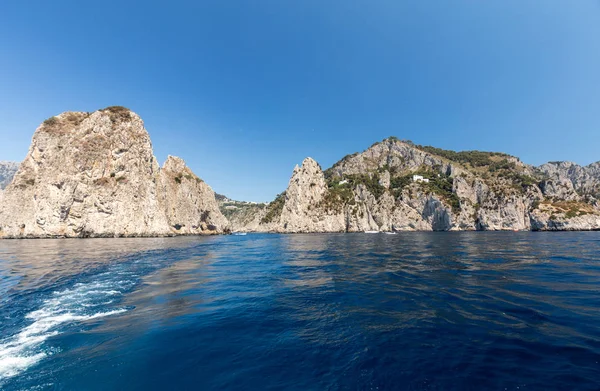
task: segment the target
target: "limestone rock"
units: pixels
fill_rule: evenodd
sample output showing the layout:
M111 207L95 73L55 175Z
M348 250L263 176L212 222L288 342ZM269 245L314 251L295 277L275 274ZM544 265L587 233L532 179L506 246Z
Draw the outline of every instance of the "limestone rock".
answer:
M588 214L569 218L562 215L557 216L535 210L530 216L532 230L541 231L571 231L594 230L600 230L600 216L596 214Z
M222 195L215 194L220 210L223 215L228 220L229 228L232 232L244 232L259 231L261 220L265 217L267 206L267 204L254 202L232 200Z
M199 178L187 167L182 159L170 155L160 171L159 194L164 206L168 223L175 233L182 234L218 233L228 226L228 222L220 211L213 190L204 181Z
M554 178L546 180L541 183L540 188L543 194L547 197L557 198L559 199L575 201L582 199L576 191L571 180L563 176L555 176Z
M186 196L180 192L171 193L165 192L165 182L171 171L163 175L153 154L151 141L140 117L126 108L112 107L94 113L68 112L48 119L36 130L27 156L20 166L12 182L5 190L0 208L0 237L105 237L128 236L160 236L177 234L170 223L173 216L191 218L192 209L189 205L196 203L199 208L192 210L199 215L205 212L201 208L208 205L211 220L220 225L213 231L222 231L224 223L219 213L210 208L210 196L214 200L214 194L198 185L194 189L202 190L200 194L189 195L191 201L187 204L180 200ZM182 205L186 211L176 210ZM208 201L200 202L206 196ZM192 233L186 229L182 233ZM167 214L166 206L171 208Z
M584 167L571 162L551 162L538 167L542 172L547 175L553 183L549 188L549 196L563 197L568 193L570 198L574 198L571 189L574 189L580 195L590 195L600 199L600 162L593 163ZM556 194L555 186L560 186L566 189L560 191Z
M296 166L294 170L285 194L285 201L279 221L280 226L279 230L285 232L301 232L324 231L328 232L345 231L345 226L343 219L339 216L333 216L322 212L317 207L322 200L324 194L327 190L327 186L322 169L312 158L306 158L300 167Z
M390 174L388 170L385 170L380 177L378 184L384 187L384 188L389 189L390 185Z
M268 206L266 216L255 230L277 232L337 232L431 230L437 231L460 230L567 230L598 229L600 208L594 196L600 163L583 168L569 164L551 164L538 168L524 164L517 158L505 154L471 151L459 153L421 146L391 138L373 145L365 151L347 156L324 172L314 159L308 158L294 170L287 189L282 196Z

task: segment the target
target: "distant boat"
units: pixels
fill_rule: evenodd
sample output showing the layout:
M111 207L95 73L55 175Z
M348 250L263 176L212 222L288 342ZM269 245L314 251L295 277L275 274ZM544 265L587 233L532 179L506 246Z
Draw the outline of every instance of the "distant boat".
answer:
M378 233L381 231L364 231L364 233L372 233L370 234L374 233Z
M248 234L245 232L234 232L233 235L238 236L244 236Z
M395 232L383 232L386 234L390 235L394 235L397 233Z

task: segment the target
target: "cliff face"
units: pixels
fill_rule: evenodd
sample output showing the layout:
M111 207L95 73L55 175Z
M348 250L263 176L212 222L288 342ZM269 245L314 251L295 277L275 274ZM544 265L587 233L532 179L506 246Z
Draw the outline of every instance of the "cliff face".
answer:
M536 167L524 164L517 158L505 154L474 151L456 152L421 146L391 138L375 144L363 152L347 156L325 171L311 157L295 168L286 190L268 205L231 201L223 197L217 202L213 190L192 172L181 159L170 156L161 169L154 156L149 136L140 117L125 108L113 107L91 113L65 113L47 120L36 130L27 156L21 164L0 165L0 179L10 183L0 194L0 238L45 237L153 236L221 233L229 230L269 232L337 232L434 230L600 230L600 162L584 167L568 162L552 162ZM19 167L11 182L12 171Z
M228 221L230 230L234 232L236 231L247 232L256 231L261 228L261 221L265 216L267 204L263 203L249 202L232 200L222 195L215 194L219 208Z
M4 189L12 180L19 167L18 163L12 162L0 161L0 191Z
M324 172L313 159L306 158L301 167L295 167L286 192L268 206L266 216L256 230L283 232L351 232L371 230L392 231L417 230L567 230L600 229L600 208L593 192L597 189L598 165L589 166L583 169L557 167L551 164L538 168L526 165L514 157L500 153L470 152L455 152L419 146L392 138L374 145L362 153L349 155ZM414 180L412 175L418 175L424 179Z
M291 232L334 231L340 231L339 227L343 225L343 215L326 213L319 206L323 199L324 194L327 192L327 186L322 169L312 158L306 158L303 162L301 167L296 166L288 185L285 195L285 200L279 221L283 226L277 228Z
M188 186L187 178L181 187L171 186L170 179L174 174L192 175L180 159L170 158L161 172L153 154L150 139L141 119L138 115L124 108L114 107L90 113L65 113L47 120L36 130L27 156L20 166L11 184L5 189L0 210L0 237L54 237L157 236L185 233L221 232L227 223L218 211L212 190L204 184L196 183Z
M539 167L540 171L546 175L550 184L554 189L550 190L560 198L568 198L577 199L579 195L587 195L592 196L597 199L600 198L600 161L584 167L571 162L550 162Z
M170 155L160 171L159 196L163 204L169 226L178 234L197 234L209 231L220 231L229 224L220 211L213 191L204 181L199 178L186 166L184 160Z

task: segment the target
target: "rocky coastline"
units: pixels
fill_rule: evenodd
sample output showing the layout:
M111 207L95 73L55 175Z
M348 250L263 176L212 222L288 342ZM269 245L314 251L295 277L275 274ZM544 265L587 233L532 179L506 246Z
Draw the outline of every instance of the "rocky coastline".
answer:
M525 164L516 157L501 153L474 151L457 152L419 145L392 137L376 143L364 151L346 156L325 171L313 158L307 158L294 169L286 189L268 204L234 201L213 192L212 188L190 170L182 159L172 156L160 167L153 153L151 141L141 118L126 108L114 106L91 113L67 112L47 119L36 129L26 159L21 163L0 162L0 238L144 237L219 234L235 231L289 233L441 231L553 231L600 230L600 162L585 167L569 162L550 162L537 167Z
M457 152L422 146L390 137L360 153L349 155L324 171L313 158L307 158L293 170L287 189L258 214L259 223L254 225L250 231L287 233L330 232L356 232L375 231L390 232L413 231L575 231L600 229L600 162L584 167L568 162L554 162L535 167L522 163L518 158L504 154L475 151ZM233 224L231 229L244 230L247 226Z

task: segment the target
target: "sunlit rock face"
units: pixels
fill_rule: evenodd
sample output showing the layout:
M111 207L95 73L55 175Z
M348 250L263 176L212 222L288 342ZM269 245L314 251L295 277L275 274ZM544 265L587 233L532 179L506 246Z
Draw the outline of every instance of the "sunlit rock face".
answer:
M159 193L166 215L169 226L178 234L220 233L227 227L228 223L226 219L220 212L213 190L187 167L182 159L170 155L160 171Z
M306 158L301 166L295 168L286 191L267 207L265 214L270 217L252 228L258 231L293 232L420 231L476 230L585 230L600 229L600 208L597 200L600 178L600 162L583 168L569 163L549 163L540 167L527 166L517 158L505 154L474 151L456 152L420 146L393 138L389 138L360 153L348 155L324 172L315 160Z
M21 164L10 185L5 189L0 210L0 237L10 238L27 237L83 237L160 236L204 232L200 229L175 229L170 218L179 212L189 218L192 211L187 204L185 212L176 209L185 203L177 201L184 197L181 190L165 191L165 178L172 172L162 174L153 152L150 138L140 117L129 110L121 107L113 107L91 113L67 112L47 120L36 130L26 158ZM202 207L215 202L213 191L198 184L192 190L200 189L199 194L188 194L199 207L194 210L199 224L205 211ZM227 224L218 210L209 209L212 221L206 220L205 233L221 232ZM190 192L193 188L182 184Z

